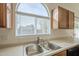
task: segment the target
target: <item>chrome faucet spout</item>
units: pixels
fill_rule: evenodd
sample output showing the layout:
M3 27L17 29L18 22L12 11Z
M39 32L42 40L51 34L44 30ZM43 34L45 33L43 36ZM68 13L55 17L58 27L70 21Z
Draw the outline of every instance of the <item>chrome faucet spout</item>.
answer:
M37 44L41 43L40 42L40 38L38 36L37 38Z

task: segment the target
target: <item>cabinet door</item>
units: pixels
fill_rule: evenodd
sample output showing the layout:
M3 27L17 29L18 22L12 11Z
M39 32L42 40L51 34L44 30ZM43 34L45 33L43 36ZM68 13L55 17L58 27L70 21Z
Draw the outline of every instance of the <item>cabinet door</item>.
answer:
M6 16L7 18L6 13L7 15L6 10L6 4L4 3L0 3L0 28L6 28L6 24L7 26L6 21Z
M74 27L74 13L70 11L69 12L69 29L73 29Z
M54 29L58 29L58 8L55 8L53 11L53 27Z
M65 9L61 7L58 7L58 28L61 29L67 29L69 24L68 23L68 10Z
M66 51L62 51L62 52L56 54L53 56L66 56L66 54L67 56Z

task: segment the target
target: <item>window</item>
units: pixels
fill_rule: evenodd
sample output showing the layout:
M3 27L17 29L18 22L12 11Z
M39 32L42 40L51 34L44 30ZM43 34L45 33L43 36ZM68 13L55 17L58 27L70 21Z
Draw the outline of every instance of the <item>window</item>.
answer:
M42 16L47 16L48 18L48 13L46 8L43 4L37 3L22 3L24 4L19 4L19 7L17 4L17 10L18 12L22 12L27 13L34 14Z
M39 35L44 34L50 34L50 21L48 12L46 8L43 4L37 3L23 3L21 4L17 4L16 9L17 9L16 12L16 36L30 35L38 35L41 34Z
M36 27L37 31L37 34L48 34L50 30L50 23L48 19L38 18L37 19L37 29Z

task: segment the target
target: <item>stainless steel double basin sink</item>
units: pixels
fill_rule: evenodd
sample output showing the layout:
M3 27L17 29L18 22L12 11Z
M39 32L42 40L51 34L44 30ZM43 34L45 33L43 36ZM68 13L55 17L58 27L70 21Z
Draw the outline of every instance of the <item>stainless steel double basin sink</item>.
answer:
M42 53L46 51L53 50L57 50L61 48L61 47L55 44L51 43L46 43L44 44L35 44L27 45L29 46L25 47L26 53L26 55L30 56L35 55Z

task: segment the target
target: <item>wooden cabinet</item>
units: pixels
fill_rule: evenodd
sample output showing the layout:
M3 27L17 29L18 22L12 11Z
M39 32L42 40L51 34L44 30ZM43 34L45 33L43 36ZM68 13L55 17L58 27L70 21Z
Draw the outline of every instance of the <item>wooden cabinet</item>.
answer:
M68 10L65 9L61 7L58 7L58 28L61 29L67 29L68 27Z
M7 20L6 22L7 17L6 4L4 3L0 3L0 28L6 28L7 22L6 24Z
M54 9L52 13L53 13L52 16L52 17L51 21L54 21L50 23L52 24L50 25L54 28L52 29L73 29L74 27L74 13L70 11L59 6L58 7Z
M0 28L4 29L7 28L13 28L14 21L12 20L14 20L14 16L13 7L12 6L14 5L5 3L0 3ZM15 11L15 10L14 9L14 11Z
M74 13L70 11L69 12L69 28L72 29L74 28Z
M66 51L62 51L62 52L56 54L53 56L67 56Z

